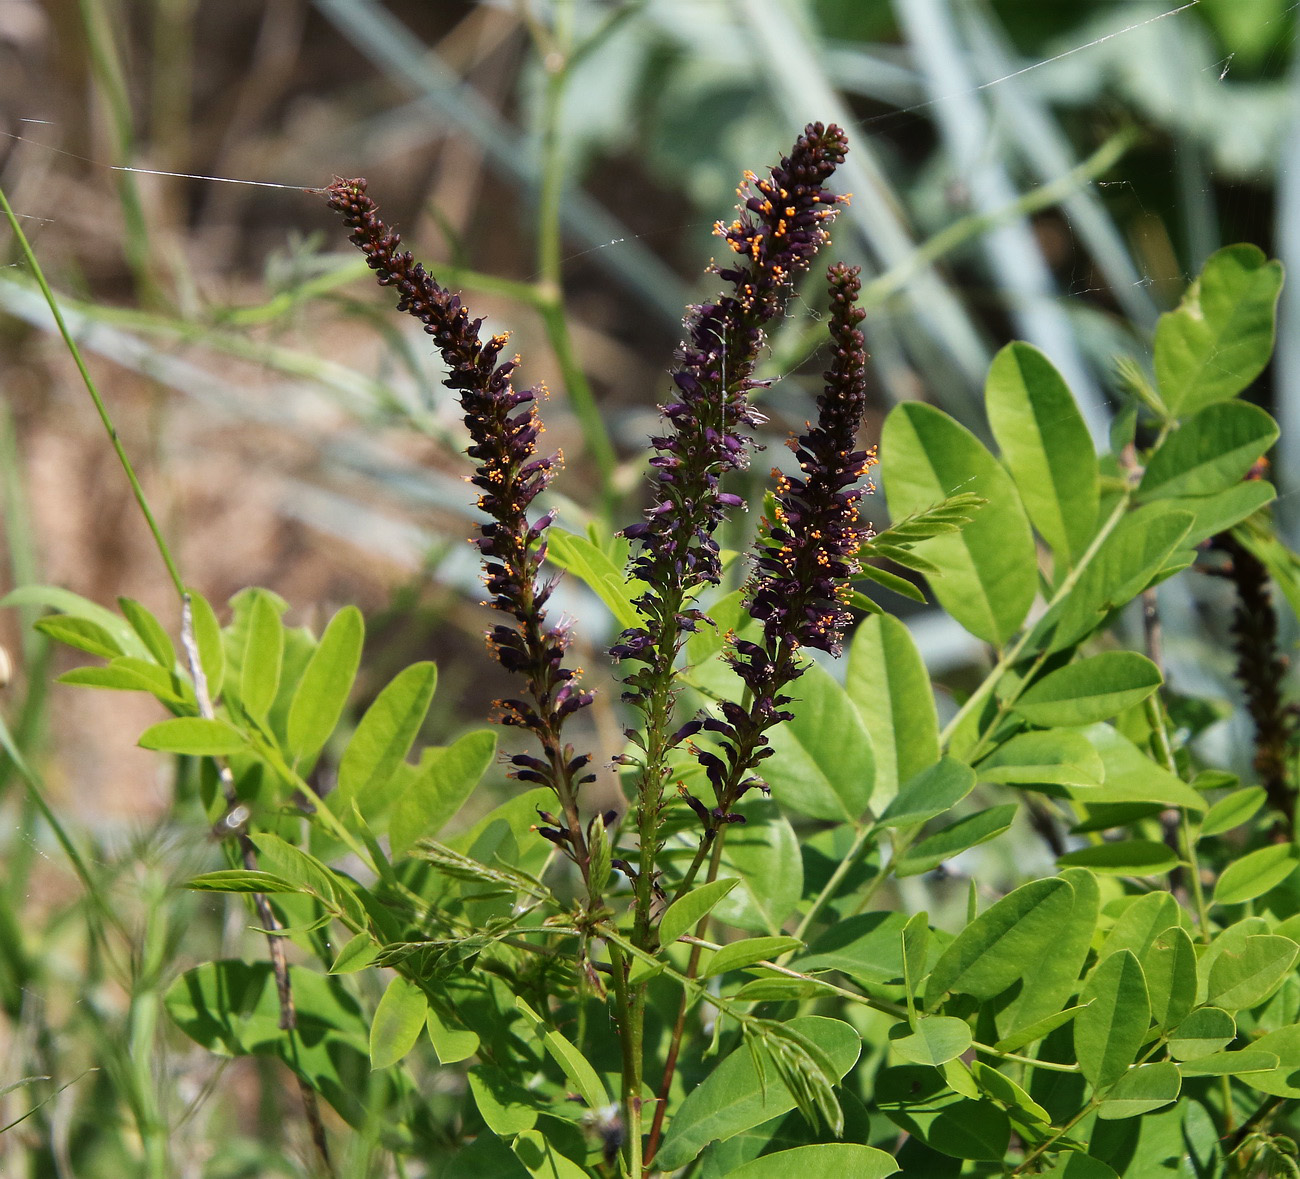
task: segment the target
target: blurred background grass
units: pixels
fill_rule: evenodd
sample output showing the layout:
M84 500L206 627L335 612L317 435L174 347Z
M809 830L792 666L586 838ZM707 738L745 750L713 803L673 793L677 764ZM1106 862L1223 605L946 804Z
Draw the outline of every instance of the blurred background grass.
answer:
M1038 343L1067 375L1102 446L1114 404L1113 356L1144 353L1154 322L1218 245L1252 240L1300 272L1300 73L1295 66L1296 6L1284 0L677 0L487 3L356 0L8 0L0 9L0 179L57 288L190 582L219 604L244 584L269 585L292 602L291 620L317 625L345 601L367 611L369 691L411 659L436 657L441 671L430 741L476 726L501 688L484 658L460 424L419 326L393 315L311 187L360 174L411 247L523 354L523 379L548 383L547 439L567 456L555 496L566 527L631 519L684 302L710 294L711 224L729 213L740 172L773 163L808 119L842 122L853 145L839 185L855 197L836 227L833 252L866 268L875 406L870 434L895 400L928 398L984 432L978 398L989 357L1010 337ZM216 1086L217 1065L157 1022L157 996L180 967L240 945L240 925L167 886L215 861L184 781L133 742L156 714L149 703L49 684L51 660L26 611L6 611L0 632L16 670L0 701L10 730L88 859L102 903L98 908L40 825L8 759L0 763L6 879L0 886L0 1085L45 1075L0 1097L0 1126L47 1102L0 1141L3 1175L304 1174L307 1149L282 1123L275 1075L243 1060L248 1084ZM103 602L127 593L176 621L160 564L48 316L8 241L0 277L0 436L6 585L51 581ZM1171 681L1183 691L1232 700L1216 586L1182 579L1161 588ZM816 273L773 341L763 401L772 423L753 487L810 411L820 365L811 351L821 283ZM1278 357L1256 392L1284 426L1276 471L1285 516L1300 465L1300 303L1284 293ZM958 671L980 653L939 614L909 619L936 674ZM570 585L563 607L579 616L589 675L600 683L609 623L597 604ZM609 754L622 740L608 690L587 739ZM257 187L122 171L122 167L229 177L302 188ZM1232 755L1232 724L1217 729L1220 753Z

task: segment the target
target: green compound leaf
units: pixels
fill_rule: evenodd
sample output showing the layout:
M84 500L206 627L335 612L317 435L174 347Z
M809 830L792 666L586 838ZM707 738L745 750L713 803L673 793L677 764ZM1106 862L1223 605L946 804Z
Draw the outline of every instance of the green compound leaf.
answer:
M796 1108L795 1099L782 1079L769 1068L765 1082L759 1075L750 1052L743 1046L735 1050L696 1087L688 1093L671 1124L656 1159L658 1167L666 1173L688 1165L710 1142L724 1140ZM843 1021L815 1016L790 1019L787 1026L813 1043L829 1060L836 1078L842 1078L857 1061L863 1045L859 1033Z
M140 737L139 744L144 748L192 756L222 756L244 751L247 747L246 740L241 732L224 720L187 717L163 721L148 728Z
M691 930L721 900L741 882L736 878L724 878L707 883L694 889L670 905L664 913L660 922L659 933L661 945L667 947L677 940L681 935Z
M854 635L848 655L845 690L867 729L874 750L876 778L873 800L875 809L890 803L902 785L939 760L937 711L929 674L907 627L891 614L865 619Z
M1286 880L1300 864L1293 844L1275 844L1255 850L1232 862L1224 869L1215 886L1213 903L1217 905L1235 905L1257 898Z
M971 432L938 409L918 402L899 404L887 417L881 436L882 476L891 515L898 518L941 501L953 492L973 492L989 501L959 533L934 537L917 546L915 551L936 566L941 576L932 578L932 589L942 605L963 627L980 639L1000 647L1022 624L1038 590L1033 539L1025 512L1010 476Z
M1051 951L1070 916L1074 903L1074 890L1067 881L1058 877L1033 881L1014 890L972 921L950 944L937 961L928 978L925 993L925 1006L932 1011L949 992L968 994L978 999L990 999L1036 968L1039 961Z
M1137 1117L1169 1104L1177 1099L1181 1088L1181 1078L1178 1066L1169 1061L1139 1066L1128 1071L1112 1086L1098 1108L1097 1115L1102 1121Z
M761 1156L728 1173L728 1179L789 1179L793 1176L851 1176L855 1179L883 1179L901 1170L892 1155L872 1147L849 1143L826 1143L806 1145Z
M1238 485L1254 464L1275 442L1279 433L1277 424L1267 412L1247 403L1230 401L1209 406L1194 415L1171 434L1149 460L1136 496L1139 501L1176 496L1209 496Z
M397 1063L411 1051L423 1031L428 1010L428 1000L423 990L402 976L396 975L390 981L376 1009L370 1032L370 1054L372 1070L387 1068Z
M379 793L404 760L426 716L436 685L436 666L430 662L419 662L405 668L382 690L363 716L342 756L339 768L338 787L330 801L332 809L346 821L355 801L365 816L370 799Z
M1007 345L995 356L986 383L986 405L992 430L1024 503L1030 519L1063 564L1072 564L1085 550L1095 531L1099 498L1097 462L1089 432L1069 388L1049 359L1031 344L1016 342Z
M1161 397L1170 411L1182 417L1210 404L1235 396L1262 372L1273 350L1275 311L1283 277L1281 264L1270 260L1254 245L1243 244L1226 247L1212 255L1176 310L1161 316L1155 333L1154 350L1155 373Z
M1130 950L1121 950L1103 960L1093 971L1079 997L1088 1007L1076 1017L1073 1027L1076 1055L1084 1076L1098 1090L1106 1089L1127 1072L1144 1040L1150 1020L1150 1008L1144 973L1136 957Z
M1068 664L1032 684L1012 705L1014 711L1037 727L1081 726L1108 720L1152 694L1164 681L1159 669L1149 658L1135 652L1113 651L1099 654Z
M334 615L321 636L295 691L288 713L287 737L289 751L296 759L311 758L321 749L337 724L352 688L359 665L364 637L364 621L357 607L347 606Z

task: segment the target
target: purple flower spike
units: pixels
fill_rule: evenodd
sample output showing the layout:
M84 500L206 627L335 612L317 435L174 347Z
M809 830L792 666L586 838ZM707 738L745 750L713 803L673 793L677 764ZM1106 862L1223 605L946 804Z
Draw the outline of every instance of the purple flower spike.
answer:
M721 705L722 717L705 719L700 728L718 734L721 755L698 751L718 803L705 830L707 842L723 823L735 821L733 808L748 789L767 787L760 779L745 776L774 752L765 733L776 724L791 717L783 690L806 669L799 649L812 646L838 656L844 631L852 617L845 603L859 567L855 556L871 531L858 521L858 503L869 488L862 481L875 456L855 446L865 402L866 353L859 325L864 313L855 305L860 288L857 269L838 264L830 268L832 363L820 401L818 422L792 443L803 477L778 475L775 516L765 537L760 538L746 600L751 616L763 622L763 643L734 639L727 658L750 690L751 702L745 709L731 702Z
M515 777L552 787L564 809L564 823L538 831L564 848L586 870L587 852L576 804L577 773L586 762L563 744L560 731L565 719L591 702L591 695L577 687L579 672L563 665L570 639L565 625L548 626L544 608L553 586L538 577L546 549L542 536L551 519L549 514L530 524L526 511L562 463L560 455L538 455L536 442L543 428L537 414L535 390L515 390L509 379L518 359L499 360L509 337L499 334L484 342L480 335L481 320L472 320L458 297L439 285L407 251L399 251L400 239L379 217L364 180L337 179L327 190L330 207L343 215L352 242L362 251L382 286L396 287L399 307L421 321L451 370L447 385L458 391L472 443L466 452L479 463L469 482L479 491L478 505L488 517L474 542L482 554L489 605L513 619L488 631L488 647L506 669L525 678L529 700L498 700L500 722L530 730L543 745L544 759L515 759Z
M680 646L679 620L686 597L704 585L718 583L721 563L712 536L728 507L740 506L739 498L719 489L724 474L747 466L750 430L763 419L749 406L748 393L759 384L751 377L763 343L763 326L779 312L795 281L827 238L825 227L843 200L823 187L847 151L847 139L839 127L810 123L790 154L764 180L748 173L740 189L741 215L728 226L715 227L737 256L735 264L715 271L733 287L715 301L691 307L685 321L687 337L680 350L674 380L679 399L660 408L672 432L653 439L655 502L643 522L624 531L639 547L629 571L652 587L637 603L651 623L623 634L614 650L618 657L645 661L665 675Z

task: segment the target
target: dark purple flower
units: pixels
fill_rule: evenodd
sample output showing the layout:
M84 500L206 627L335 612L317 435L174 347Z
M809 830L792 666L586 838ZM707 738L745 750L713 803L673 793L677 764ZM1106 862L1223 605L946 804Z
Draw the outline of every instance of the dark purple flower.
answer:
M733 821L732 808L747 790L764 783L746 775L773 752L765 732L791 715L784 689L806 669L799 649L810 646L839 655L844 630L852 617L845 603L859 567L855 556L870 532L858 519L858 504L867 489L861 479L874 461L874 454L856 448L856 438L865 404L866 359L863 336L857 325L865 314L855 305L860 286L857 269L838 264L830 268L832 360L816 423L792 443L803 477L778 475L775 513L766 536L760 537L747 596L750 614L764 623L762 643L733 639L728 658L750 691L747 708L728 701L720 705L721 716L701 720L699 728L719 735L720 754L695 750L715 793L718 804L705 831L710 840L721 823Z
M778 313L798 276L827 237L825 227L842 200L823 187L847 151L846 136L836 125L809 124L790 154L764 180L748 173L739 193L743 201L738 219L716 230L738 256L734 264L715 270L732 288L713 302L691 307L685 322L687 337L680 350L674 375L678 398L660 408L671 431L652 439L655 501L644 521L624 531L639 546L629 570L651 587L637 603L649 621L646 627L625 631L613 650L617 658L645 661L666 675L687 632L704 618L685 603L700 586L717 583L721 572L717 545L712 537L727 507L740 506L740 498L719 488L723 475L748 465L749 430L761 421L747 396L759 383L751 377L763 343L763 326ZM631 698L644 695L634 683Z
M591 701L591 694L578 688L579 673L563 661L570 642L567 625L547 625L545 608L554 584L539 577L546 550L543 534L552 519L550 513L531 523L526 512L561 464L560 455L538 455L537 443L542 427L537 414L535 390L516 390L509 381L518 359L499 360L509 337L497 334L484 342L480 335L481 320L471 319L459 296L443 288L400 245L400 237L383 223L362 179L336 181L327 190L330 207L343 215L353 243L362 251L382 286L396 287L399 307L421 321L451 371L446 384L457 391L472 441L466 453L478 463L470 482L479 490L478 505L489 518L474 541L482 555L490 606L513 619L488 631L487 644L504 668L525 678L528 700L499 700L500 722L530 730L541 742L545 758L515 757L516 777L552 787L563 805L565 824L541 831L585 865L587 852L577 810L578 772L588 761L563 743L559 734L564 720Z

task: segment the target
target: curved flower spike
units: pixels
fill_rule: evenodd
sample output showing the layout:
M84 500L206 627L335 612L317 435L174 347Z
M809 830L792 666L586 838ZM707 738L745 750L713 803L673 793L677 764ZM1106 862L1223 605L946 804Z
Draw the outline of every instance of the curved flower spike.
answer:
M529 700L499 700L500 722L529 729L543 745L544 758L515 760L517 778L550 786L561 802L565 823L558 841L586 871L587 851L576 803L579 770L587 763L560 739L564 720L592 701L591 694L578 687L580 672L565 665L564 656L570 642L567 625L548 626L545 610L553 585L538 578L547 547L542 535L553 518L548 514L530 523L526 511L562 463L560 455L537 455L537 443L542 427L537 415L535 390L515 390L509 379L518 359L499 360L509 337L498 334L483 342L480 335L481 320L472 319L458 296L441 287L407 251L399 251L400 237L383 223L362 179L337 179L327 190L330 207L343 215L352 242L362 251L382 286L396 287L399 309L422 321L451 371L446 384L458 391L472 443L466 452L479 463L470 481L479 491L478 505L489 518L474 541L482 555L490 606L513 618L513 624L498 624L487 633L488 646L504 668L525 678Z

